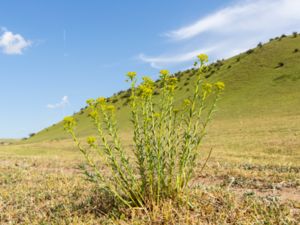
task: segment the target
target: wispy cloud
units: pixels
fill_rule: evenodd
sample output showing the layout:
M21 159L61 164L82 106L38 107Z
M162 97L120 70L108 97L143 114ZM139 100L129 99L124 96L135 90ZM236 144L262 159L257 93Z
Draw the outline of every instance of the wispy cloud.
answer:
M156 57L150 57L143 54L139 55L141 60L149 63L153 66L159 67L176 63L177 64L185 62L186 60L185 56L195 53L195 50L190 47L190 51L184 52L180 49L186 49L188 42L196 43L193 48L200 49L213 49L209 53L214 58L219 58L228 57L252 47L261 41L265 41L272 37L285 33L289 33L300 30L300 0L251 0L243 1L239 0L234 4L218 11L212 13L188 25L172 31L166 32L165 36L172 41L173 48L178 48L176 57L169 57L167 61L166 58L160 56Z
M209 49L199 49L189 52L181 54L175 55L170 55L170 54L154 57L150 57L143 54L140 54L139 57L142 61L149 63L154 68L160 69L162 66L175 64L183 62L191 61L191 60L195 59L195 56L203 52L207 53L208 54L213 51L216 47L212 47Z
M26 40L24 37L19 34L15 34L8 30L4 28L1 28L0 31L0 48L1 48L3 53L5 54L12 55L18 55L22 54L24 49L30 46L31 46L32 42L30 40Z
M63 97L59 103L53 104L49 104L48 103L47 108L51 109L64 108L68 105L70 104L69 101L69 100L68 96L63 96Z

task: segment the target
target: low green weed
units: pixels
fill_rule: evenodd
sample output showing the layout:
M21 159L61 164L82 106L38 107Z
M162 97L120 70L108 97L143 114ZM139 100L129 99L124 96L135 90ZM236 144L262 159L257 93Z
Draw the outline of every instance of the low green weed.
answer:
M217 102L224 87L224 83L218 82L213 84L205 82L204 73L207 69L208 56L202 54L198 56L200 62L194 63L197 67L196 74L197 79L194 88L193 96L180 103L173 101L178 78L170 75L168 70L160 70L161 85L158 87L155 82L148 77L143 77L142 83L138 86L136 72L130 72L126 75L131 85L130 94L131 119L133 127L133 149L134 161L129 158L122 145L118 132L115 116L115 107L107 102L105 98L91 99L87 101L90 111L90 115L98 132L97 137L87 137L87 145L80 142L74 131L76 124L75 118L69 117L65 118L65 128L71 135L79 149L83 154L90 168L85 173L100 186L114 196L121 203L129 207L141 207L147 210L165 200L172 199L179 199L187 193L189 182L192 178L199 153L199 147L206 133L207 126L212 117ZM103 159L99 165L91 151L95 150ZM153 98L155 91L159 91L159 102L154 102ZM111 177L101 171L104 164L109 170Z

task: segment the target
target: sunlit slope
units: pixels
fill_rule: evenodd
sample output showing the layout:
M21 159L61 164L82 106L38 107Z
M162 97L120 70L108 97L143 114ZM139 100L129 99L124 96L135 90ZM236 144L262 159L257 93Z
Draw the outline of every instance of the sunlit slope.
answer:
M210 65L210 69L205 76L208 81L224 81L226 85L226 89L218 106L218 111L215 117L215 121L237 119L241 120L262 117L270 117L279 118L289 116L299 116L300 112L300 36L296 36L277 38L266 44L244 53L226 60L222 60ZM110 100L117 108L117 117L121 131L126 131L130 129L128 99L128 92L124 91L111 97ZM191 95L195 78L193 69L175 74L179 77L179 84L176 93L176 98L178 102ZM57 124L43 130L27 141L57 140L69 137L63 129L62 123ZM81 136L85 136L93 133L93 127L88 117L88 113L85 109L75 115L78 123L77 133ZM155 93L155 98L159 97L159 93Z

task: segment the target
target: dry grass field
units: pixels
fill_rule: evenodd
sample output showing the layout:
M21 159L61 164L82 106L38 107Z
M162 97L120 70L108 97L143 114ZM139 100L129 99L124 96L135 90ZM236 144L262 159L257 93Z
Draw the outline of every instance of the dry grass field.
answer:
M85 162L81 155L70 140L53 141L27 144L22 143L2 144L0 151L0 224L299 224L300 217L300 116L287 116L278 118L272 117L237 120L217 120L212 123L209 129L209 133L201 149L201 159L197 168L196 177L191 183L191 202L189 206L178 206L171 202L167 202L148 215L143 214L140 209L128 212L125 208L122 216L118 212L114 212L114 204L108 196L96 190L94 185L86 180L79 167ZM213 151L206 167L202 171L202 167L211 147ZM122 135L130 151L130 134Z

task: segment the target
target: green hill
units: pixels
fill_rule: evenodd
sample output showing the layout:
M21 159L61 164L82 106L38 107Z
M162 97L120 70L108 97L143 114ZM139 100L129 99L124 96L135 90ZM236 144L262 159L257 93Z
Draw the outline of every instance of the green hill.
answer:
M278 121L284 117L290 117L292 122L293 118L299 120L300 110L300 35L284 36L272 40L268 43L263 45L258 45L256 48L226 60L220 60L210 65L209 70L205 76L208 81L215 81L219 80L225 82L226 89L218 106L218 111L215 117L214 123L235 121L250 121L259 118L265 118L274 121ZM129 96L127 91L122 91L108 99L117 107L117 117L121 131L125 131L130 130L128 98ZM187 98L191 94L195 78L193 69L174 74L179 78L179 84L176 93L178 102L183 99ZM26 141L31 142L35 142L49 140L57 140L69 137L63 129L61 122L41 131ZM78 121L78 126L77 131L80 136L86 136L93 133L93 127L88 116L87 109L83 109L74 116ZM158 91L155 97L159 97Z

